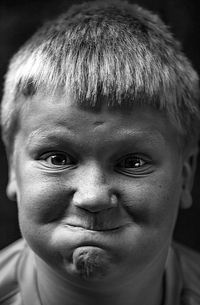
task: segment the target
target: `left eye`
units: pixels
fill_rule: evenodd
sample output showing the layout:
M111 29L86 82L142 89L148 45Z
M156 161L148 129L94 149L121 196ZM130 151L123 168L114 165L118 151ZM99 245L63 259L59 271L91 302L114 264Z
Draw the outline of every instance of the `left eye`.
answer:
M44 154L41 158L41 160L45 161L49 166L58 167L60 167L74 165L74 161L72 157L67 154L63 153L51 152L53 153L48 153Z
M149 158L135 155L129 155L125 156L118 161L115 168L117 169L115 170L123 174L131 176L137 176L145 174L149 174L153 169L151 161L150 162Z
M142 158L134 156L128 156L122 159L117 163L117 167L125 168L129 169L127 168L138 168L145 165L146 163Z

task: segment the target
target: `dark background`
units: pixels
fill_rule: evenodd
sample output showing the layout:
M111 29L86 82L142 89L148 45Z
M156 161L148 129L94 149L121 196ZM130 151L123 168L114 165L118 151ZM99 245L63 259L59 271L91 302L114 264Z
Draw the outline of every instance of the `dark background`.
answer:
M43 22L62 11L64 7L68 8L71 4L83 2L83 1L44 0L36 1L22 1L16 0L4 1L0 0L0 100L2 96L3 78L10 58L18 49ZM185 52L192 62L196 70L200 73L200 20L199 15L198 0L138 0L137 3L153 11L157 12L170 27L176 38L181 41ZM2 142L0 142L0 249L4 247L20 237L17 218L17 211L16 204L8 200L6 196L5 191L7 180L7 169L5 151ZM175 239L195 249L200 252L200 156L199 159L193 191L193 207L185 211L181 211L175 231Z

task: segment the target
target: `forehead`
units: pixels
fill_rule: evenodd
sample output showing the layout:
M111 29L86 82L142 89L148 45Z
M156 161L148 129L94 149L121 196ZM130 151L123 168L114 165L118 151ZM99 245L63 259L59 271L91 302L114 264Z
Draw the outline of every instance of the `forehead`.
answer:
M109 109L102 101L102 107L96 109L85 107L74 102L73 97L69 95L65 96L58 94L51 96L39 94L26 101L26 105L21 113L21 134L30 139L37 137L41 137L44 139L55 137L72 137L81 140L87 139L88 143L91 141L101 141L103 137L106 141L116 140L121 140L135 138L135 140L160 142L164 141L170 144L178 142L178 134L167 118L165 114L149 106L145 105L141 106L137 105L131 109Z

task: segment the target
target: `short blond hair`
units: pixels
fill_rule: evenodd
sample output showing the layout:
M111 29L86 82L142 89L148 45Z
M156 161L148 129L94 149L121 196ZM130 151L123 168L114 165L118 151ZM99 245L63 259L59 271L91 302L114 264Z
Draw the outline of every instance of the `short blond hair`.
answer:
M70 89L75 100L79 103L94 108L100 106L102 98L107 101L108 107L132 107L136 104L147 104L165 112L185 137L189 139L198 135L199 131L200 112L199 107L199 87L198 76L190 62L182 52L180 44L174 39L167 26L162 22L158 16L138 6L124 1L104 2L93 1L74 6L58 18L45 24L11 59L5 82L1 113L1 119L3 139L6 146L11 147L17 129L19 114L22 104L21 96L30 97L36 94L40 88L50 95L54 94L61 87L64 93Z

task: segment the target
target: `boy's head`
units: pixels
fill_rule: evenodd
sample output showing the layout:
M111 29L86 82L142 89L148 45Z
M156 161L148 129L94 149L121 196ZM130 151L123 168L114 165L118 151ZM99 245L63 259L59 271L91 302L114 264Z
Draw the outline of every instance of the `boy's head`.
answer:
M119 2L109 4L92 2L75 7L55 21L47 24L14 56L7 75L2 108L2 126L4 139L10 159L10 173L8 191L10 197L17 196L21 231L31 248L43 259L70 279L79 278L86 280L94 279L119 280L140 274L147 281L152 273L156 277L162 269L165 261L179 207L188 207L191 203L191 189L195 163L199 116L198 95L198 78L190 63L180 51L180 47L158 17L137 6ZM180 154L180 145L187 142L193 145L187 154Z
M135 5L115 1L109 4L97 2L92 2L72 7L69 11L56 20L45 24L19 51L12 59L6 77L4 95L2 105L2 124L3 138L8 151L12 150L13 141L19 125L19 114L27 102L26 101L40 91L45 92L50 96L56 91L61 89L64 95L70 91L75 101L83 105L87 105L92 108L100 107L103 98L109 107L130 108L137 104L150 105L165 112L176 126L186 141L196 137L198 133L199 108L198 101L199 97L198 78L196 73L188 60L181 51L180 45L172 36L168 29L157 16Z

